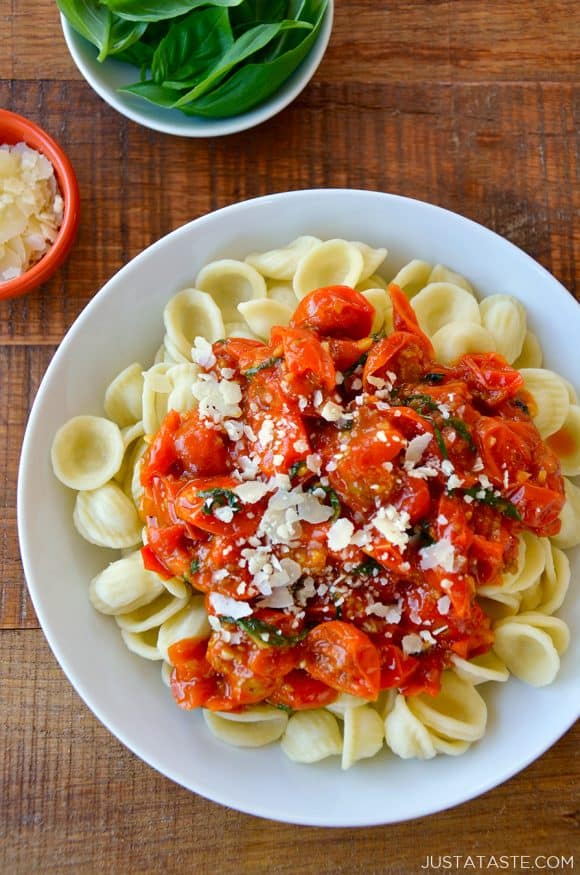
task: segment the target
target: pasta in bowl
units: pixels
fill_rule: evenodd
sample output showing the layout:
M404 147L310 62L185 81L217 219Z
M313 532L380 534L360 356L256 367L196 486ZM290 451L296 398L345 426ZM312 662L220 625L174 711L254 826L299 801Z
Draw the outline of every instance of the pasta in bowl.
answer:
M257 755L287 775L275 747L233 751L221 742L252 748L280 739L282 753L299 762L315 762L321 796L332 793L328 779L340 754L346 785L379 793L380 782L411 766L376 752L387 749L403 758L434 759L410 779L428 787L450 755L466 752L466 762L476 762L497 733L502 696L481 693L483 681L504 681L510 672L538 686L554 680L568 643L568 626L554 614L562 604L571 574L565 552L553 542L560 514L574 518L574 483L569 479L567 499L555 452L574 476L574 395L564 378L542 369L520 300L502 285L480 303L467 279L439 263L404 260L381 266L392 239L354 233L338 237L328 217L306 228L313 236L277 237L277 247L220 247L185 284L179 278L158 313L158 352L151 320L148 360L126 360L104 394L105 406L70 410L75 414L92 414L117 427L112 453L123 441L123 460L111 479L78 493L73 511L77 529L95 545L124 549L125 555L106 566L91 550L90 597L97 610L114 615L128 649L160 664L178 702L187 708L204 706L205 724L194 714L158 715L210 747L219 770L233 756L237 769L249 767ZM487 430L519 431L534 461L520 483L517 466L496 476L504 457L485 456ZM157 710L172 707L167 693L153 691L150 672L139 668ZM95 453L84 453L81 439L79 476L84 483ZM377 822L338 812L334 803L332 823ZM287 814L282 818L320 823L315 812ZM547 380L567 392L546 390L546 403L533 407ZM331 198L378 197L362 193L323 193ZM216 798L216 790L190 780L187 785ZM468 530L476 542L469 550L457 539ZM490 733L485 734L488 706L495 709ZM384 807L378 821L402 818ZM238 806L262 814L258 805L236 800ZM59 431L52 460L59 472ZM569 672L566 655L555 688ZM433 809L453 804L432 796ZM456 800L470 794L459 781ZM217 797L232 804L232 788ZM511 697L525 697L513 680ZM563 542L573 541L573 521Z

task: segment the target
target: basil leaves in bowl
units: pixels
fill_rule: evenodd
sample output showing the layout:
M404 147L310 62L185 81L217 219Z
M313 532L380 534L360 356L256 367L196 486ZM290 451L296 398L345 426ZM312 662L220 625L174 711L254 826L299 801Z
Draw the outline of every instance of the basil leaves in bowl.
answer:
M144 126L172 134L195 137L216 136L246 129L262 122L288 105L307 84L321 61L331 33L334 0L167 0L155 4L150 0L58 0L66 43L80 72L99 95L118 111Z

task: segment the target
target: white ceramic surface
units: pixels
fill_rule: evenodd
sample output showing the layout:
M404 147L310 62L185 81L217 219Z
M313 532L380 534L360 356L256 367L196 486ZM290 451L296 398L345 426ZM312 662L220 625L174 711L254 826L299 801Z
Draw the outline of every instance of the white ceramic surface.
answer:
M74 30L62 14L61 23L66 44L76 66L87 82L102 99L126 117L141 125L164 133L193 138L214 137L235 133L251 128L265 121L281 111L297 97L314 75L325 53L332 29L334 10L334 0L329 0L324 20L312 50L278 91L267 100L250 110L237 116L219 119L186 116L177 109L168 109L154 105L134 95L119 93L118 89L139 80L139 72L137 68L109 57L103 64L97 60L98 50Z
M580 307L550 274L516 247L477 224L434 206L395 196L364 191L326 190L279 194L237 204L201 218L171 233L135 258L107 283L76 320L51 362L34 403L23 445L18 488L18 519L22 558L32 599L44 632L61 666L83 699L109 730L150 765L187 788L233 808L282 821L316 825L353 826L395 822L438 811L475 796L500 783L542 754L576 720L580 698L579 654L580 650L580 555L574 555L575 581L560 614L569 624L573 635L556 683L539 691L512 679L505 685L487 685L485 696L490 710L487 736L462 757L439 757L428 762L402 761L386 752L343 773L336 758L311 766L293 764L276 745L259 750L242 750L224 746L207 732L201 714L179 711L160 679L159 666L127 652L114 621L93 611L87 596L88 581L109 561L106 552L84 542L75 532L71 518L74 495L54 479L48 454L52 436L63 422L75 414L101 414L104 390L112 377L132 360L148 365L163 337L162 308L173 293L191 283L202 264L219 257L242 257L249 252L284 244L300 234L356 239L390 248L385 274L391 275L411 257L444 263L468 276L482 294L501 292L515 295L525 303L531 325L543 342L547 364L577 384Z

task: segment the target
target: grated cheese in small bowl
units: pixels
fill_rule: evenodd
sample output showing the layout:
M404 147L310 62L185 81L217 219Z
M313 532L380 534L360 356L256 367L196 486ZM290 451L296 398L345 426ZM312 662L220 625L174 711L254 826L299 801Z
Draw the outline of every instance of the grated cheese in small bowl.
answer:
M63 220L64 202L55 177L53 166L46 157L23 142L13 145L0 145L0 283L9 281L20 276L43 257L55 240Z

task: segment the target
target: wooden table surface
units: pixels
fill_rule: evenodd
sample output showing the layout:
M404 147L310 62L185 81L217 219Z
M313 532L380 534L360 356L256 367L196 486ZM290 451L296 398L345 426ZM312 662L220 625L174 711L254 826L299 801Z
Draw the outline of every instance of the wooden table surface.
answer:
M174 785L132 755L104 729L68 684L46 643L26 593L17 540L15 505L16 472L24 425L39 382L65 331L104 281L151 242L194 217L239 200L275 191L322 186L377 189L431 201L474 219L502 234L537 259L574 293L580 247L579 205L579 23L576 0L392 0L339 0L331 44L316 77L293 105L261 127L232 137L201 141L173 138L136 126L103 103L79 76L64 45L55 4L46 0L4 0L0 5L0 105L34 119L63 144L75 167L82 195L82 220L77 243L67 264L44 288L22 299L0 302L0 672L0 871L8 873L178 872L209 873L413 873L425 870L427 856L472 855L475 867L485 868L493 855L525 855L508 863L511 872L530 867L537 855L575 855L579 866L578 726L524 772L480 798L439 815L389 827L330 830L283 825L230 811Z

